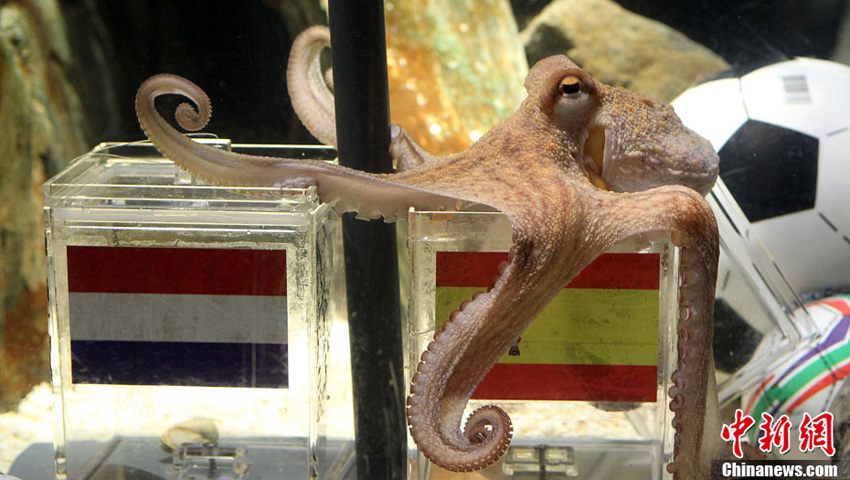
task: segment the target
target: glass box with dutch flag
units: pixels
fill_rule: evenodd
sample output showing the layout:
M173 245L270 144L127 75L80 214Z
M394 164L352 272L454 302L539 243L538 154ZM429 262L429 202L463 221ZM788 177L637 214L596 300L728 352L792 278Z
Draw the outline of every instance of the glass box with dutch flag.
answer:
M49 267L51 362L54 397L54 444L57 478L207 478L325 478L335 460L344 463L351 450L350 406L335 406L326 386L350 384L350 373L329 371L330 329L338 311L334 278L337 218L318 198L315 189L250 190L201 184L144 144L103 144L78 159L44 185L46 235ZM214 147L279 156L333 159L333 150L313 147L231 146L227 140L209 140ZM327 415L341 416L328 424Z
M514 424L514 436L503 463L493 466L503 478L662 479L671 477L664 467L672 453L673 432L666 394L676 360L675 321L676 315L677 253L667 237L637 239L599 257L565 288L515 342L477 388L467 408L467 414L482 405L497 404L509 414ZM414 372L421 353L433 337L433 333L460 303L492 285L511 245L511 224L500 213L481 211L442 212L410 211L411 302L409 308L409 341L408 376ZM442 478L443 473L412 449L413 479Z

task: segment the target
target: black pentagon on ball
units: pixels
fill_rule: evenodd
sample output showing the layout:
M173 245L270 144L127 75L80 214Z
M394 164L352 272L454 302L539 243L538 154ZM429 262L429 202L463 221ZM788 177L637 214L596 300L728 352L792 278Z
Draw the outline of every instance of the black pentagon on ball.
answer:
M714 334L713 339L713 351L716 369L728 373L733 373L739 370L750 361L762 339L763 335L744 319L728 302L721 298L716 298L715 303Z
M818 139L803 133L760 121L747 120L729 139L718 152L720 158L719 175L751 223L814 208L816 196L819 146Z

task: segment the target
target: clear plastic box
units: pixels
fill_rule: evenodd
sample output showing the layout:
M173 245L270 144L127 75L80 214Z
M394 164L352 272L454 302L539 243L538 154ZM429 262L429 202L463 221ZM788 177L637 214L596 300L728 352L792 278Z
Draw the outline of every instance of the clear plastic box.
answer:
M719 260L716 297L734 306L745 321L761 336L758 348L753 351L748 361L729 374L722 374L718 380L719 399L722 405L734 403L747 388L754 388L779 367L796 348L812 348L822 337L824 333L810 317L804 305L766 249L759 236L720 178L707 197L717 220L720 237L721 254Z
M678 252L667 237L621 245L593 264L567 287L530 326L482 382L469 404L467 412L485 404L497 404L509 414L514 424L514 437L503 461L486 470L486 478L525 479L536 478L603 479L670 479L665 467L672 455L673 426L667 393L675 366ZM480 266L486 263L497 266L511 246L511 225L500 212L461 211L456 213L412 211L409 216L410 228L411 288L407 366L408 384L423 350L432 339L434 330L463 299L471 298L473 291L491 286L496 273ZM450 478L410 447L411 479ZM472 264L484 275L456 275ZM604 377L619 380L605 384Z
M329 380L327 360L334 295L334 268L338 217L318 199L315 189L245 189L202 185L146 144L101 144L43 185L49 273L51 363L54 400L54 442L57 479L129 478L144 472L160 478L341 478L352 459L352 438L326 436L326 383L350 383L350 377ZM298 158L333 159L333 151L324 147L236 146L232 150ZM227 140L208 140L214 147L232 149Z

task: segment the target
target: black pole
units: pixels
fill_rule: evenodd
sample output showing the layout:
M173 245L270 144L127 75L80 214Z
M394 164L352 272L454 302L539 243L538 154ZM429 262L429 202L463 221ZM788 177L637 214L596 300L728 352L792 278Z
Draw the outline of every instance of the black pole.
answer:
M386 479L393 480L406 478L406 442L402 346L395 227L380 220L364 222L347 213L343 218L343 233L348 301L358 478L366 480ZM383 0L330 0L329 14L331 33L338 151L340 164L371 172L391 172L388 147L390 142L386 51Z

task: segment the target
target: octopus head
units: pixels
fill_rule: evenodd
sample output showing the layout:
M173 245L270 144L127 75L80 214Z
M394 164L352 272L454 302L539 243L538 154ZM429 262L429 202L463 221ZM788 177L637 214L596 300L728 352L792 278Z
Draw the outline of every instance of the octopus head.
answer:
M582 165L591 181L599 187L615 191L632 192L663 185L684 185L706 195L713 186L717 176L719 159L714 149L708 141L683 125L671 106L637 93L618 87L612 87L597 81L564 56L553 56L540 61L531 70L526 80L529 98L537 99L540 109L560 131L581 133L581 140L578 144L578 152L572 153Z

